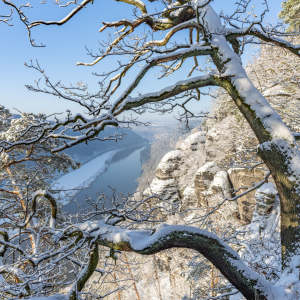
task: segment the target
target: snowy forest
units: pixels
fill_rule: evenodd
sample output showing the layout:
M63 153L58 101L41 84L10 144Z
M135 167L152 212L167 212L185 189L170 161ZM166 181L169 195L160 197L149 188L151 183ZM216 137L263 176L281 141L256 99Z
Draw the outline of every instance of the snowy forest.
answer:
M282 2L275 20L269 18L272 1L241 0L229 1L226 8L221 0L114 0L119 13L109 10L107 1L94 0L23 3L19 0L2 0L0 11L0 27L7 26L13 35L14 24L21 23L31 48L37 53L47 46L35 38L35 33L58 28L81 22L81 14L102 7L109 20L122 14L113 21L100 20L98 53L86 46L87 62L76 63L83 68L90 67L98 81L96 91L91 90L87 82L67 83L69 78L50 77L40 61L25 62L25 69L36 74L35 83L25 85L28 93L70 104L70 109L55 107L57 113L22 111L15 112L0 103L0 299L72 300L113 299L133 300L260 299L289 300L300 299L300 105L300 20L300 0L287 0ZM129 159L127 167L117 169L111 178L119 176L123 187L107 182L106 191L99 185L96 193L91 196L86 195L89 187L109 171L110 166L132 153L138 156L138 164ZM32 19L30 12L37 10L40 4L57 8L57 19ZM147 120L158 115L165 124L156 127ZM134 192L127 188L126 177L134 176ZM210 111L201 110L199 105L204 101L212 103ZM167 127L169 115L176 119L176 127ZM100 69L94 69L108 60L113 62ZM79 201L78 194L86 196ZM138 175L131 175L136 168Z

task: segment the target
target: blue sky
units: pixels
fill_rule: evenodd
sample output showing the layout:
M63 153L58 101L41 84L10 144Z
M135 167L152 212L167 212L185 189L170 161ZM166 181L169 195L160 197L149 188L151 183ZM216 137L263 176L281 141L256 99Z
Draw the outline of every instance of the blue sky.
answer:
M133 19L132 6L124 3L111 0L94 0L94 5L90 4L71 20L62 26L37 26L31 31L37 44L41 42L47 46L43 48L35 48L30 45L26 30L15 13L13 21L14 26L10 27L0 22L0 61L1 69L0 92L0 103L10 109L16 108L21 111L51 114L57 112L63 112L69 109L76 113L82 110L76 104L48 95L26 91L25 84L32 84L41 76L35 71L25 67L23 63L37 60L53 82L60 80L67 84L82 81L89 84L89 89L96 91L98 79L90 73L95 72L101 73L117 62L105 60L93 67L76 66L76 62L90 62L91 58L86 55L85 45L90 49L97 50L99 40L106 39L107 32L99 33L103 21L114 21L124 18ZM29 3L34 7L23 11L28 13L30 21L42 19L47 20L59 20L67 14L70 8L59 8L51 2L45 5L44 6L37 1ZM139 91L144 93L157 90L167 84L171 84L180 79L184 79L191 65L187 63L177 74L159 82L155 76L155 70L149 73L143 81ZM212 5L218 13L222 8L227 13L234 9L235 0L215 0ZM276 21L282 1L278 0L269 1L270 12L265 19ZM210 106L208 99L202 99L196 108L200 110L208 110ZM0 15L7 13L7 7L0 1ZM127 85L134 74L134 70L124 82L123 86ZM160 117L147 114L145 120L158 119ZM258 11L260 1L256 1ZM166 120L172 120L171 116Z

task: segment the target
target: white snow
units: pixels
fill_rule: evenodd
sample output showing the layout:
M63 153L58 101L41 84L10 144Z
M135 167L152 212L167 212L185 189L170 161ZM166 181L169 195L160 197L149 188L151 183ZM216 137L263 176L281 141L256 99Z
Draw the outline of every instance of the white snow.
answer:
M171 175L172 172L176 169L178 164L181 159L181 151L179 150L175 150L168 152L162 159L157 168L157 170L161 172L166 175Z
M188 187L184 190L183 195L183 197L184 199L189 198L196 198L195 190L196 189L192 187Z
M125 108L128 103L136 103L142 100L149 98L153 98L153 99L162 95L168 92L175 90L178 85L187 85L193 83L197 83L203 81L203 82L208 80L211 76L211 74L200 76L199 76L189 79L179 81L172 85L164 88L156 92L144 94L136 97L129 97L127 96L125 100L118 107L115 111L115 113L117 113ZM109 116L111 115L110 110L111 112L113 107L114 109L118 103L117 100L107 114ZM102 117L94 120L99 120L99 121L105 117L108 117L105 115Z
M161 162L165 163L166 162L171 162L175 160L176 161L181 159L181 151L179 150L173 150L171 151L166 154L165 155L161 160Z
M144 193L146 195L150 195L154 194L158 195L165 194L166 192L166 190L174 189L176 188L176 184L174 180L175 179L171 179L161 180L157 178L155 178L152 182L150 186L150 188L146 189Z
M272 144L276 144L280 143L282 144L277 146L287 146L284 144L296 144L293 136L286 125L282 121L278 114L273 110L269 103L254 86L251 81L250 81L242 64L241 58L231 49L224 35L219 33L224 32L224 30L219 17L209 4L202 8L201 9L201 16L205 19L203 21L208 30L212 33L211 38L211 46L217 49L219 54L223 61L228 61L225 66L225 71L220 75L223 77L232 76L231 81L236 88L241 97L244 98L244 102L249 105L263 124L266 130L272 136ZM191 2L196 6L203 2L201 1L195 1ZM297 155L299 155L298 149L296 149ZM297 171L300 173L299 169L296 166Z
M204 172L208 172L208 170L211 174L215 175L218 171L219 173L220 169L214 161L210 162L209 162L204 165L198 169L198 170L196 174L196 175L199 174L203 174Z
M113 226L107 225L103 219L99 221L89 221L75 225L76 227L85 232L90 234L91 237L100 238L100 239L110 241L116 244L122 241L126 241L130 243L131 247L136 251L145 249L152 246L156 242L164 238L165 238L173 232L186 232L186 234L198 234L218 241L226 250L229 253L236 259L240 260L240 258L236 251L222 241L219 237L214 234L210 232L196 227L180 225L176 225L160 224L156 227L156 231L151 235L150 231L137 230L133 230L120 228Z
M110 161L115 153L120 150L113 150L103 154L99 156L75 170L63 176L53 183L52 190L67 190L66 193L62 192L60 193L59 200L63 205L67 204L71 199L73 197L83 189L89 187L92 183L92 182L96 180L98 176L104 172L108 166Z
M267 183L266 183L259 188L256 192L258 195L255 195L256 199L259 195L260 194L267 194L276 195L278 192L275 185L273 184L275 183L269 182Z
M199 131L188 136L184 141L180 143L177 147L178 150L197 150L199 142L200 144L204 144L206 141L206 133L201 131Z
M268 88L262 93L264 97L269 97L273 96L271 97L278 96L293 96L289 93L288 93L282 89L282 86L277 85L269 88Z
M224 190L228 188L228 173L225 171L219 171L214 177L212 184L212 187L219 187Z
M130 230L111 226L105 223L104 219L99 221L87 221L87 222L75 225L79 230L83 231L91 237L92 237L117 244L121 242L128 242L133 250L137 251L141 251L148 248L151 248L155 243L164 239L168 239L173 232L184 232L186 236L191 236L195 234L204 237L210 238L218 242L227 253L229 259L232 265L236 267L245 277L257 282L256 285L265 291L266 295L271 295L271 286L267 280L266 280L257 273L249 268L241 259L236 251L222 241L219 237L212 233L205 230L190 226L161 224L157 226L155 232L138 230ZM272 299L271 297L267 299Z

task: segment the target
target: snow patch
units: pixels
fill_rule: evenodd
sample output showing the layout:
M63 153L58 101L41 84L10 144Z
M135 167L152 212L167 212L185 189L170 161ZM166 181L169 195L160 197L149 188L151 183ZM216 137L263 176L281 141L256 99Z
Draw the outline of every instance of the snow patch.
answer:
M204 165L198 169L197 173L195 174L203 174L204 172L208 172L208 170L211 174L215 175L218 171L219 173L220 169L214 161L210 162L209 162Z
M168 178L172 177L172 172L177 169L182 156L182 154L180 150L174 150L169 152L163 157L158 166L157 169L156 173L158 177L163 178Z
M154 194L159 195L164 194L167 192L164 190L168 189L173 188L177 190L176 186L177 186L174 179L161 180L157 178L155 178L152 182L149 188L145 190L144 194L146 195L150 195Z
M184 151L188 150L192 150L194 151L198 149L198 144L204 144L206 141L206 133L201 131L192 134L186 138L183 142L180 143L177 147L178 150L184 150Z
M66 193L62 192L59 195L59 202L65 205L77 194L83 189L89 187L97 178L101 174L105 171L108 166L110 161L115 154L121 150L114 150L105 153L99 156L75 170L63 176L54 182L52 186L52 190L67 190Z

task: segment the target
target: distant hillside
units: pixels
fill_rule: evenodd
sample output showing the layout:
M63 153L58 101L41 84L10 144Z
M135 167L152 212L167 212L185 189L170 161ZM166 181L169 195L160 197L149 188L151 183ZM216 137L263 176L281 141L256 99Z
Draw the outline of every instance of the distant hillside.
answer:
M144 136L131 130L127 128L118 128L111 126L106 126L104 131L100 132L98 136L97 135L98 140L90 141L86 143L82 143L63 151L77 161L84 163L101 154L108 151L116 149L123 149L136 146L148 144L150 139L147 138L147 134ZM123 140L107 140L103 141L103 139L109 136L117 135L121 135L124 134ZM78 134L68 129L67 133L72 136ZM21 118L21 114L13 114L13 119ZM151 138L153 135L151 132L150 134Z
M85 162L105 152L116 149L122 149L139 145L148 144L148 139L142 137L136 133L129 129L117 129L114 127L106 127L104 131L100 132L98 136L99 140L90 141L86 144L87 143L82 143L66 150L64 152L72 156L74 159L84 163ZM115 134L122 134L122 133L126 134L122 140L108 140L102 141L99 139L103 139L109 135L113 136Z

